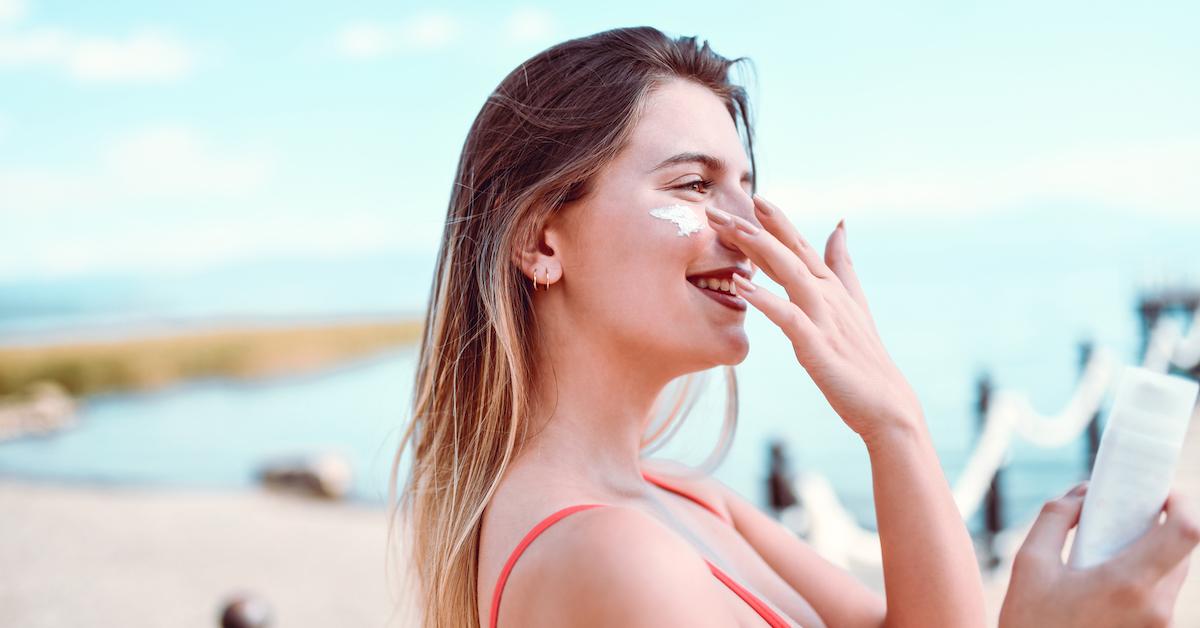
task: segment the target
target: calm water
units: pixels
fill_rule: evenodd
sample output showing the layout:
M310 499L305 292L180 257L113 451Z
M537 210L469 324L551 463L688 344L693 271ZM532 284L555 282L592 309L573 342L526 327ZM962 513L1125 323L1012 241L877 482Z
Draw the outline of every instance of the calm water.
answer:
M1155 273L1194 277L1199 268L1196 226L1067 211L956 221L848 222L850 245L887 348L921 396L944 469L951 480L958 476L974 438L974 379L983 368L1002 386L1025 390L1044 414L1058 411L1071 393L1077 370L1077 341L1091 337L1129 361L1140 344L1134 306L1138 286ZM251 484L259 464L272 457L329 450L344 452L355 465L355 498L382 500L400 427L406 415L414 369L414 351L408 348L317 375L250 384L201 380L153 394L99 396L86 401L78 428L55 435L0 444L0 474L188 486L241 486ZM432 252L335 261L287 260L242 265L179 277L127 276L0 284L0 342L34 342L66 336L106 336L216 317L259 316L293 317L420 312L427 294ZM872 519L869 466L865 450L797 364L785 336L753 309L747 321L752 353L738 368L741 421L733 449L716 475L751 499L761 502L767 441L776 436L787 441L794 467L827 474L847 505L867 524ZM1083 442L1053 450L1039 450L1018 442L1004 479L1010 521L1032 516L1042 501L1062 491L1083 475ZM719 371L712 371L707 391L686 429L664 454L698 463L714 440L723 401ZM825 227L799 221L814 242L824 242Z

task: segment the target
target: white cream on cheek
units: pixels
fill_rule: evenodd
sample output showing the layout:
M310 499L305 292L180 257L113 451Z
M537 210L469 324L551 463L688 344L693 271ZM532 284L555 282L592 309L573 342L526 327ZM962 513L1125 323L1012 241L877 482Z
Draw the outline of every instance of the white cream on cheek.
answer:
M690 238L690 234L702 229L705 223L698 217L694 209L686 205L676 204L668 206L656 208L649 210L650 215L657 218L673 222L678 228L678 236Z

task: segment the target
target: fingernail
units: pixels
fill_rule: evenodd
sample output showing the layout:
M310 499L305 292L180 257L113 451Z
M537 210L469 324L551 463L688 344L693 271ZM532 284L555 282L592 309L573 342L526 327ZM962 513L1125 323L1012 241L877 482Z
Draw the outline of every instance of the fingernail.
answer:
M736 227L743 232L749 235L754 235L759 232L759 228L748 221L739 217L735 217L735 223Z
M1087 482L1076 485L1068 492L1066 496L1069 497L1077 497L1081 496L1085 494L1087 489Z
M729 225L732 221L732 217L727 213L721 210L711 206L706 206L706 212L709 218L721 225Z
M755 202L755 208L762 216L769 216L773 213L769 205L762 196L761 196L756 193L752 197L759 202Z
M733 281L736 283L739 290L743 290L747 292L753 292L758 287L744 277L734 272L733 277Z
M841 229L845 232L844 222L844 218L839 221L837 228Z

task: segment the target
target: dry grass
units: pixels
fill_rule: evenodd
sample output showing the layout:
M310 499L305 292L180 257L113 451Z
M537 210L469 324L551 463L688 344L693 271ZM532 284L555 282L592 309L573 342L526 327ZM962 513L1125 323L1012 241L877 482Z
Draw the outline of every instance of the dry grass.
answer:
M0 347L0 395L17 393L36 381L56 381L77 397L101 392L157 389L185 379L203 377L254 378L310 371L350 359L367 356L389 348L414 342L419 338L421 323L416 321L395 321L296 326L282 328L253 328L190 332L172 336L69 343L60 345Z

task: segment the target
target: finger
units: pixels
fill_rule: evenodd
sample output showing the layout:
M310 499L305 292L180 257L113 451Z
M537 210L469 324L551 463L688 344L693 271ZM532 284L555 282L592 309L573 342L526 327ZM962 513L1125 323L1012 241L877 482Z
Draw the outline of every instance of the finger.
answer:
M780 208L756 194L753 197L756 214L763 227L803 261L814 276L827 279L836 276L835 270L822 260L816 249L812 247Z
M1166 514L1166 520L1160 524L1156 524L1145 534L1115 557L1113 561L1120 561L1125 569L1151 569L1150 577L1157 579L1168 573L1190 554L1200 541L1200 523L1191 504L1178 493L1172 492L1165 501L1163 510Z
M1042 560L1051 560L1061 563L1061 555L1069 530L1078 523L1087 483L1080 483L1065 495L1057 499L1046 502L1032 526L1019 551L1024 555Z
M819 335L817 328L800 307L790 301L777 296L735 272L732 279L737 286L737 293L783 330L793 344L798 355L811 352Z
M849 294L866 312L870 311L865 294L860 283L848 252L845 228L843 219L828 238L825 251L825 262L828 266L838 277Z
M811 320L821 320L824 315L824 303L817 280L793 252L788 249L771 234L746 220L709 205L706 209L710 223L719 236L742 251L772 279L784 288L792 302L801 307Z

